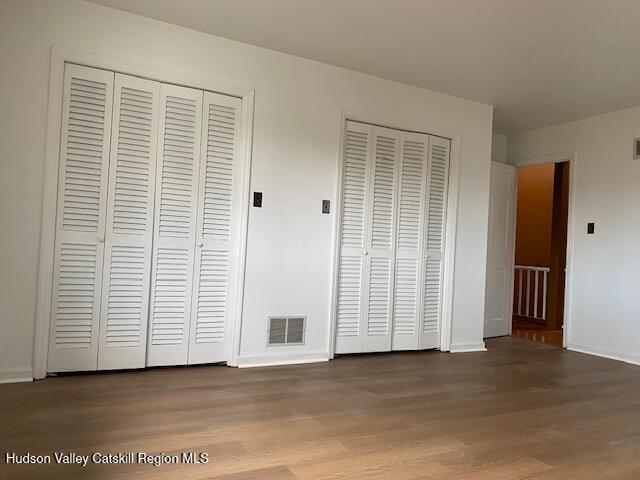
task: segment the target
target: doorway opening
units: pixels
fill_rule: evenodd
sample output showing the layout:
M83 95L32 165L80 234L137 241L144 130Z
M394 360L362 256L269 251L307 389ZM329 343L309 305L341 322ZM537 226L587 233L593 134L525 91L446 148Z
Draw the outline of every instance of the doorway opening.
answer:
M564 305L569 195L570 161L517 168L517 195L515 249L515 262L513 274L512 336L559 347L563 346Z

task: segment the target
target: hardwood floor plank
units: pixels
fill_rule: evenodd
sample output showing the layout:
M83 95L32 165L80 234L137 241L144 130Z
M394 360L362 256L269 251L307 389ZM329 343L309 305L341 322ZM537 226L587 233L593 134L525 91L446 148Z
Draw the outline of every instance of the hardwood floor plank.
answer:
M0 479L119 479L242 480L467 479L640 479L640 367L507 337L488 340L488 352L449 354L434 351L345 356L328 363L248 369L209 366L61 376L27 384L0 385ZM152 454L180 455L183 451L209 454L208 464L169 464L156 467L144 464L86 465L5 465L4 452L47 454L60 451L81 454L143 451Z

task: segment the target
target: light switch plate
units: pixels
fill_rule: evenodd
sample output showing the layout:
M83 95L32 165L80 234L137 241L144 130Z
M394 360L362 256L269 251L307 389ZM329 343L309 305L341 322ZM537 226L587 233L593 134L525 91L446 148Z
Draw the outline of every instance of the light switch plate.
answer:
M253 206L259 208L263 207L262 206L262 196L263 196L262 192L254 192L253 197Z

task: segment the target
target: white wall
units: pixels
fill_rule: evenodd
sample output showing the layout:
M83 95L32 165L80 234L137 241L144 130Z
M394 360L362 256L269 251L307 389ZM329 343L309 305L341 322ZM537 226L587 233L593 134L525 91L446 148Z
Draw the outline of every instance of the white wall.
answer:
M516 165L529 158L566 152L575 152L577 160L574 174L575 216L573 226L573 249L572 286L569 292L572 305L568 331L569 348L640 363L640 290L638 286L638 274L640 267L640 161L632 159L633 138L640 136L640 107L638 107L548 128L518 134L509 137L508 161ZM595 235L586 235L587 222L595 221Z
M30 372L32 361L49 74L50 47L59 45L162 68L170 68L234 84L246 85L256 89L252 176L251 189L264 192L264 207L250 210L241 357L247 362L274 359L283 351L265 348L266 316L277 314L304 314L308 315L307 345L294 349L296 359L327 357L330 308L334 215L321 215L321 199L330 199L336 205L338 154L342 107L454 130L462 135L462 160L454 304L453 345L481 345L492 115L492 107L231 41L75 0L5 1L0 2L0 104L3 110L0 119L0 224L2 228L0 251L0 312L1 318L0 371Z
M491 161L501 163L507 163L508 138L506 135L493 133L492 138Z

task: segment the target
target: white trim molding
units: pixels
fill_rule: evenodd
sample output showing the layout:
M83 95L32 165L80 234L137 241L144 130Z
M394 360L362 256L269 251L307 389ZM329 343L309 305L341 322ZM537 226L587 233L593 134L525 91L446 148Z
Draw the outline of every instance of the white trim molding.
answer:
M17 383L25 382L29 382L33 381L33 371L29 368L24 367L22 368L0 369L0 384Z
M296 354L292 353L288 354L263 355L247 356L239 356L237 366L240 368L259 367L285 365L290 365L326 362L330 360L328 352L308 352L306 353Z
M479 352L483 352L487 351L486 347L484 342L477 343L455 343L450 346L450 353L460 353Z
M337 163L337 178L336 198L334 198L335 209L333 238L331 287L328 347L330 359L334 358L335 354L337 311L336 292L337 283L340 227L340 216L342 209L342 197L344 150L344 138L347 121L359 122L404 131L416 132L446 138L451 141L450 154L448 195L447 200L447 214L445 230L445 243L441 322L440 329L440 351L450 351L451 347L453 308L453 291L455 268L456 230L457 226L459 187L461 164L461 150L462 136L460 132L432 125L416 123L393 117L383 116L349 108L343 108L340 123L339 143Z
M570 351L597 356L612 360L619 361L635 365L640 365L640 354L636 353L622 352L601 348L570 343L565 347Z
M242 160L239 175L243 182L241 187L242 193L241 216L239 238L241 242L233 247L238 249L236 257L239 261L240 265L236 272L235 285L237 293L234 298L235 305L230 307L236 320L231 324L230 341L227 346L230 350L228 366L237 366L240 351L241 339L241 327L244 303L247 246L248 234L248 224L252 153L253 138L254 100L255 94L254 90L250 90L242 97L240 133L240 153Z
M569 197L567 231L566 262L565 281L564 315L563 338L563 347L567 349L571 342L572 304L572 285L574 258L573 259L574 245L575 204L578 168L578 159L577 152L560 152L558 153L512 160L508 162L517 168L547 164L565 162L570 162L569 175Z
M236 365L239 356L242 307L244 294L244 282L249 205L249 194L253 132L254 88L230 84L191 74L134 63L101 55L53 45L51 55L44 184L43 188L41 230L35 336L33 377L37 379L46 377L47 367L49 328L51 311L57 187L60 143L64 70L65 63L69 63L103 69L149 79L238 97L242 99L241 142L240 150L241 154L242 196L240 236L239 253L240 264L234 277L236 296L231 307L236 320L232 326L230 336L229 365Z

